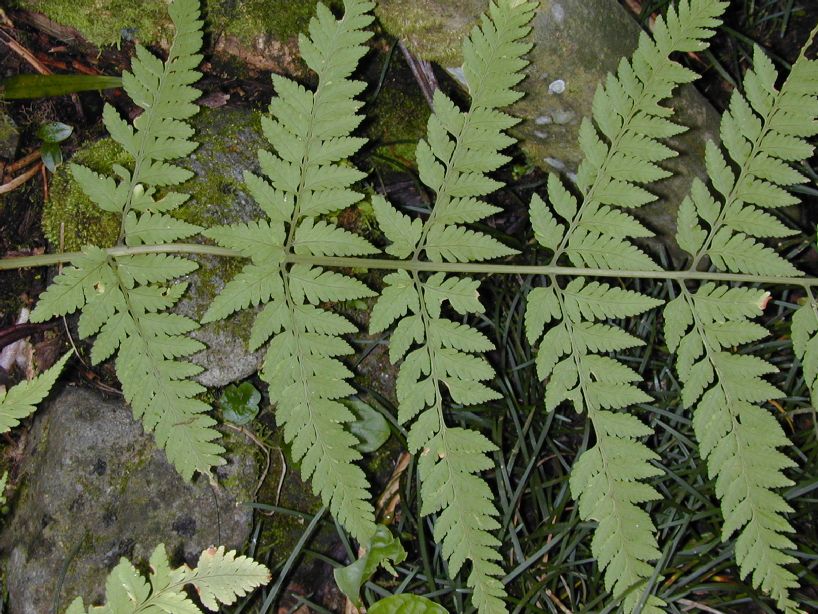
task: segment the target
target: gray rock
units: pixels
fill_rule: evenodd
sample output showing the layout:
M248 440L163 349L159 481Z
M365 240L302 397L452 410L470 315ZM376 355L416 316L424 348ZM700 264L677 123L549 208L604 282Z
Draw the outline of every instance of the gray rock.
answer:
M105 577L123 556L140 565L160 542L165 544L174 564L195 563L201 550L215 544L239 549L250 534L252 515L250 509L239 504L252 498L258 468L252 454L228 456L228 464L217 469L218 487L199 476L192 484L185 483L133 417L129 408L119 400L105 400L92 391L67 388L38 414L29 444L31 456L24 465L24 476L13 514L0 540L11 614L42 614L50 611L58 598L60 612L78 595L87 602L97 602L104 594Z
M513 107L512 113L525 120L515 132L532 161L547 169L569 174L575 172L582 156L577 143L578 130L582 118L590 115L593 95L597 85L609 71L615 70L621 57L630 55L635 48L640 30L639 25L616 0L541 0L533 25L531 39L535 46L529 56L528 77L521 86L527 95ZM475 18L486 6L485 0L380 0L376 11L386 28L403 39L415 53L424 58L438 62L458 78L462 61L460 53L461 42L475 22ZM665 165L677 175L652 187L662 199L658 202L637 212L659 234L672 235L675 231L675 210L689 188L691 176L705 176L703 161L704 144L707 139L718 139L719 114L692 86L683 87L672 105L677 111L676 120L691 130L670 143L681 155Z
M19 132L12 118L0 107L0 158L11 160L14 156L16 152L19 139Z
M194 178L180 187L179 191L191 193L191 198L179 211L178 216L206 228L218 225L246 222L265 217L261 209L257 206L244 185L243 172L247 170L259 173L257 154L259 148L271 148L261 133L259 113L244 108L203 109L193 122L201 146L180 164L195 173ZM249 353L247 342L255 313L252 309L230 315L226 320L206 324L191 335L206 344L207 349L191 358L205 369L196 379L204 386L219 387L251 376L260 368L264 352ZM227 281L240 271L244 261L197 255L190 257L199 263L199 269L189 277L189 290L174 310L199 321L215 296L221 293Z

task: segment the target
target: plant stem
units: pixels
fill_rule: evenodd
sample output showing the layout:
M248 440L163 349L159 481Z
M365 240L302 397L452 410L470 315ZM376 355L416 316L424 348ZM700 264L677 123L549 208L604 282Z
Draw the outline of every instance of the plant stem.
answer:
M648 271L615 270L564 266L475 263L447 263L406 260L373 259L358 257L331 257L290 254L286 258L287 263L341 268L376 269L476 274L535 275L552 275L612 278L631 278L685 281L703 281L770 284L808 287L818 287L818 277L783 277L725 273L713 271ZM119 257L153 253L186 253L238 258L242 256L238 251L209 245L177 243L173 244L112 247L106 250L111 257ZM0 271L52 265L69 262L81 255L80 251L60 254L51 254L0 259Z
M554 275L640 279L668 279L678 281L721 281L752 284L764 284L810 288L818 286L818 277L776 277L772 275L744 275L737 273L720 273L716 271L622 271L581 267L521 264L493 264L446 262L425 262L413 260L389 260L383 259L289 254L285 261L292 264L309 264L316 266L356 269L377 269L455 273L470 273L476 275ZM195 243L170 243L166 245L141 245L134 247L119 246L107 249L108 255L113 257L132 256L143 254L202 254L227 258L242 258L241 254L233 249ZM52 265L70 261L79 256L79 252L0 259L0 271Z

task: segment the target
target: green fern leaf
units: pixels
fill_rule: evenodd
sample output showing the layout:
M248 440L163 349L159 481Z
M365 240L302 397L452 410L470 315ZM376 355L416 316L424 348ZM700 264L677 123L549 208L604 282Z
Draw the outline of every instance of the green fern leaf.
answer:
M49 393L71 355L70 351L64 355L51 367L31 380L20 382L6 391L0 386L0 433L4 433L17 426L22 420L30 415L35 411L37 406ZM0 492L1 497L3 493L4 488Z
M208 473L213 466L223 464L215 421L205 415L209 405L194 398L205 389L189 380L202 369L182 359L202 349L202 344L185 336L199 325L185 317L166 313L181 297L185 285L166 288L159 285L195 270L196 263L183 258L161 254L110 257L102 250L89 246L43 295L33 315L37 320L82 309L79 325L81 336L97 334L90 356L95 364L118 353L115 364L125 397L148 431L153 431L157 442L186 480L196 471ZM72 169L79 184L102 209L122 213L121 239L129 246L159 243L185 237L200 230L197 226L175 219L165 213L185 202L187 196L172 191L157 201L153 198L157 188L183 182L192 174L168 162L194 150L193 131L185 121L199 109L194 103L200 92L191 86L201 76L195 69L202 57L197 54L202 42L199 6L195 0L176 0L168 7L176 29L167 60L163 62L138 45L131 72L123 74L124 91L145 110L130 127L111 106L104 109L104 121L114 139L133 157L133 172L117 167L118 182L74 165Z
M452 575L470 563L467 585L473 590L472 602L480 612L505 612L505 589L497 576L501 575L499 542L491 533L499 527L489 485L477 474L494 466L487 454L495 448L486 438L474 431L447 426L444 406L450 401L468 406L500 398L485 382L494 378L494 369L478 354L494 348L490 340L472 326L443 317L444 305L463 315L483 312L478 293L479 281L437 273L427 276L414 272L398 272L385 277L385 288L374 309L369 330L379 333L397 321L390 343L390 361L403 359L396 385L399 422L410 424L407 442L411 452L423 451L419 463L423 515L436 513L435 538L441 544ZM436 193L434 206L425 224L398 213L381 198L372 203L390 244L386 252L418 261L424 254L430 262L471 262L507 256L517 252L488 235L459 225L476 222L499 211L479 199L502 185L487 175L509 160L501 151L514 142L504 131L519 121L500 110L521 97L513 88L523 78L524 56L531 46L521 40L527 35L536 4L518 0L490 1L488 10L464 43L464 73L471 97L469 108L463 112L439 89L434 96L434 112L429 120L426 139L419 143L416 154L421 182Z
M359 280L315 265L293 263L298 257L368 255L378 251L364 239L315 216L345 208L363 197L349 187L364 176L346 160L366 142L349 134L362 121L357 98L366 85L349 78L365 51L373 3L366 0L345 0L343 18L337 20L323 4L318 5L307 36L299 36L300 51L308 66L319 75L315 93L285 77L273 76L276 95L270 103L270 116L261 120L264 133L276 152L259 151L259 159L264 178L245 172L246 186L270 220L213 228L204 234L226 247L238 250L251 261L228 283L202 319L207 323L252 306L262 306L251 329L249 344L253 350L268 344L261 376L269 385L271 400L277 405L276 418L305 479L311 479L313 489L357 541L366 542L375 532L374 511L369 501L367 478L355 462L361 458L356 437L344 426L356 418L340 400L355 391L347 382L352 374L337 357L352 353L352 349L340 336L357 330L348 320L317 306L322 303L359 299L375 295ZM419 239L419 228L377 197L373 204L390 237L410 241L413 231Z
M677 368L683 384L682 402L693 409L693 424L702 457L707 460L710 477L716 477L716 494L720 499L725 522L721 533L724 541L738 531L735 550L742 576L752 575L752 583L771 595L783 611L798 612L796 603L788 596L788 590L797 587L797 578L786 568L796 560L781 550L795 548L785 534L794 531L783 515L792 510L774 489L792 485L782 472L795 464L777 449L790 444L777 421L757 404L782 396L776 388L762 379L764 375L775 372L775 367L760 358L732 353L732 347L762 338L768 333L763 327L747 320L761 312L768 295L762 291L706 284L693 295L686 290L666 308L666 337L678 342ZM810 333L800 330L799 350Z
M186 584L192 586L202 604L210 611L218 610L221 605L230 605L260 586L267 584L271 578L269 569L247 557L236 555L235 551L225 552L224 547L211 547L201 553L197 567L192 569L186 565L171 569L164 545L159 545L150 557L150 575L147 581L127 559L121 559L119 564L111 571L106 582L105 605L93 606L86 610L81 598L75 599L65 614L126 614L146 611L171 612L178 614L202 614L200 608L190 599L185 591Z
M813 133L810 127L818 118L818 83L807 76L816 61L806 59L803 51L780 90L776 89L777 71L761 49L755 46L753 58L755 69L747 72L744 79L744 94L734 91L728 110L723 114L720 133L731 166L717 145L707 142L705 160L712 185L721 197L718 203L700 181L694 181L690 195L697 213L710 226L704 241L686 241L681 247L693 255L694 268L706 255L718 270L749 274L793 277L804 275L773 250L752 238L785 237L796 233L778 219L763 210L798 204L798 199L787 190L806 179L788 164L812 155L813 147L804 139ZM678 227L682 229L698 223L688 205L681 213Z

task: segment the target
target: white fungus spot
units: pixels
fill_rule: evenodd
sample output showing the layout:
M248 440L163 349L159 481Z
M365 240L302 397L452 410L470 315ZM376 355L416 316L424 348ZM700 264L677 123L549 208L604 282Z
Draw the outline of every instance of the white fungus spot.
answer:
M557 79L550 83L548 88L550 93L555 94L562 94L566 89L566 85L565 81L561 79Z
M535 124L538 125L546 125L552 123L552 118L548 115L542 115L535 118Z
M565 15L565 11L561 4L557 3L554 3L551 8L551 12L553 17L557 23L562 23L564 19Z

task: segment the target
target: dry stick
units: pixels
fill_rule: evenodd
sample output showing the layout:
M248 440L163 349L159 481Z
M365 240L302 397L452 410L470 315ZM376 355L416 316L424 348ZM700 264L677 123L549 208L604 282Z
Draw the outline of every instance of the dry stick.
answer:
M9 164L4 167L5 173L10 174L30 165L41 157L41 151L38 149Z
M10 35L4 32L3 42L14 52L25 60L39 73L43 75L48 75L53 73L46 67L29 51L21 45Z
M2 194L10 192L22 185L37 174L42 166L42 163L38 163L19 176L4 184L0 185L0 194Z

